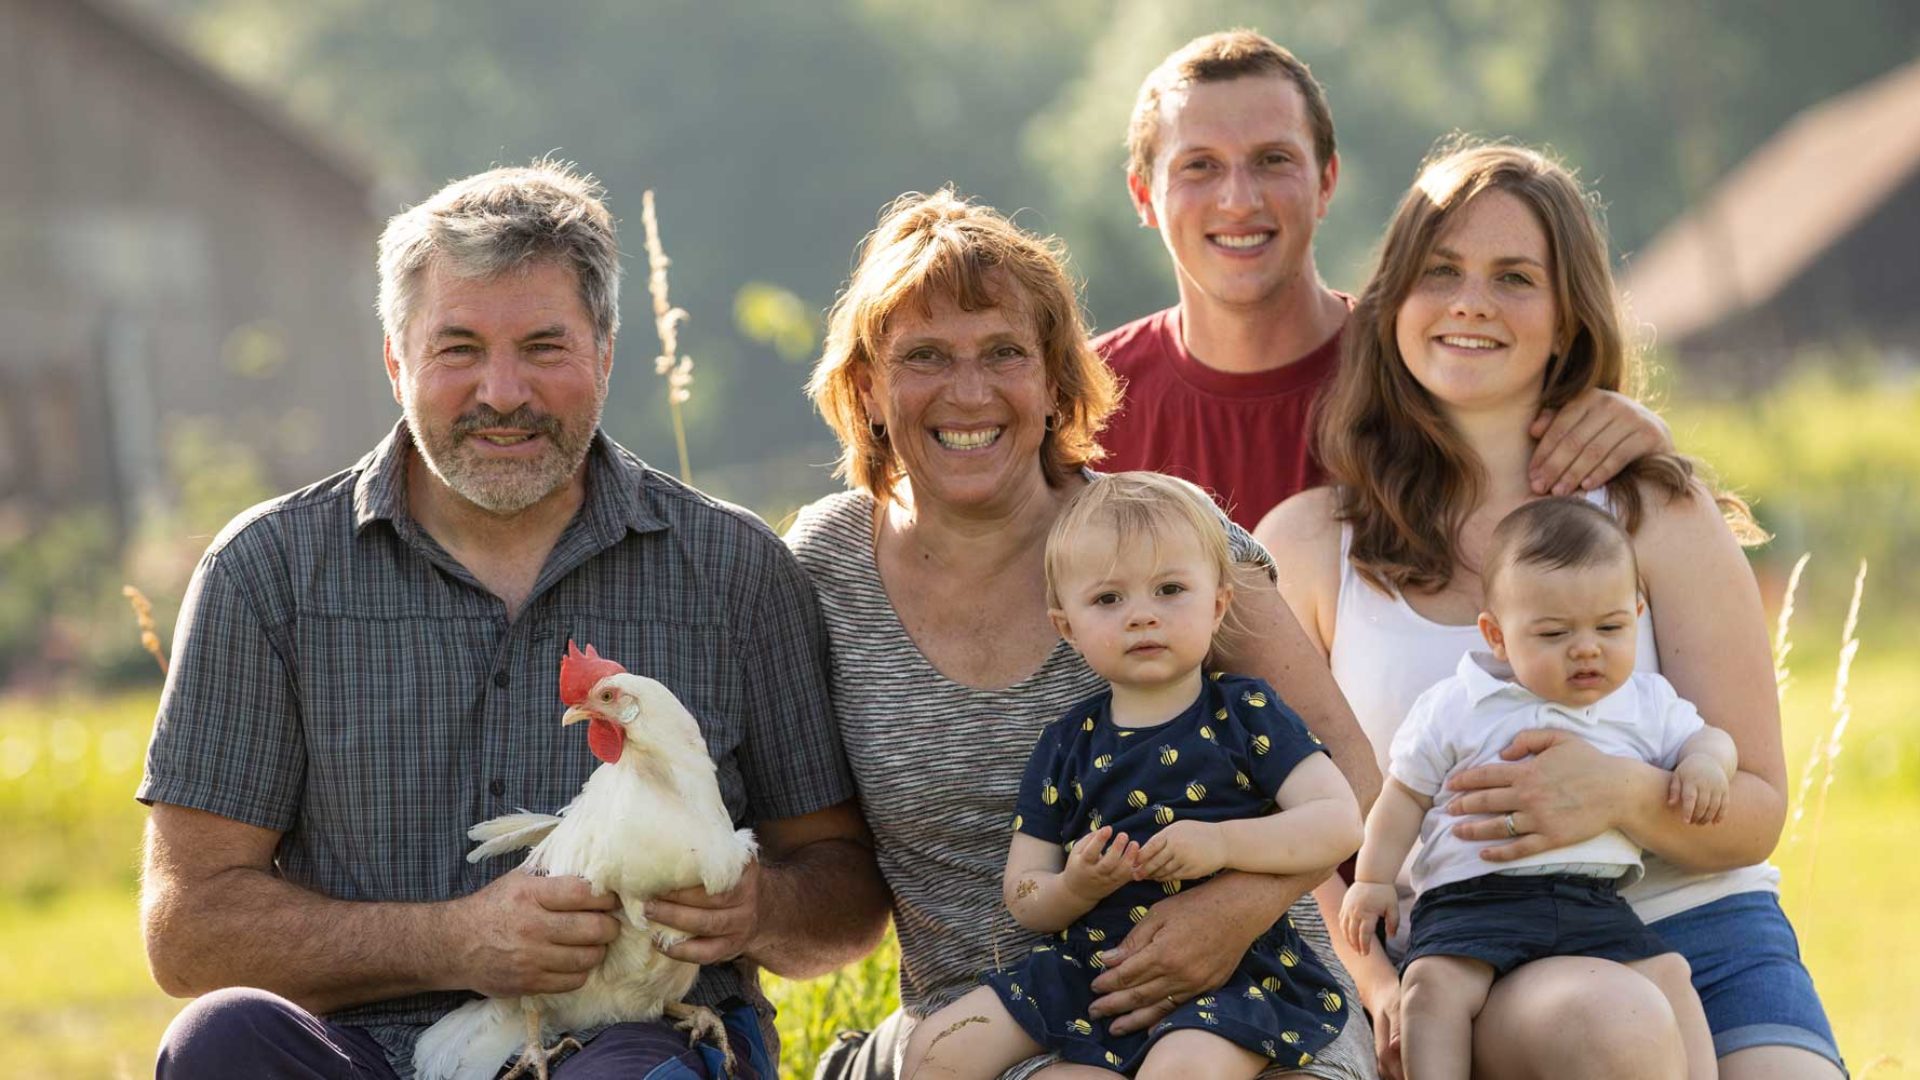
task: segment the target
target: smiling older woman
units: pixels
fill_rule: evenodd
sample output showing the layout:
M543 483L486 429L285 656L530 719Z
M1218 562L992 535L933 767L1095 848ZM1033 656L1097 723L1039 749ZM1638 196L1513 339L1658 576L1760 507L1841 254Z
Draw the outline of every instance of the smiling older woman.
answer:
M1100 687L1100 680L1055 633L1046 610L1043 551L1048 529L1099 453L1094 439L1118 399L1114 378L1089 348L1072 286L1056 247L1018 229L999 213L944 192L904 196L886 210L831 318L830 336L809 390L843 447L841 470L852 488L805 508L787 539L812 579L831 635L833 701L893 904L902 955L901 1008L858 1048L851 1043L822 1063L820 1077L891 1077L914 1020L972 989L981 970L1026 952L1037 939L1008 916L999 890L1016 790L1031 744L1046 724ZM1094 1010L1124 1031L1149 1026L1172 1007L1220 984L1259 934L1286 914L1322 956L1332 959L1319 913L1304 895L1321 875L1281 878L1230 873L1157 904L1111 954ZM1258 584L1244 590L1247 643L1225 666L1268 678L1324 739L1364 806L1379 789L1372 755L1321 659L1270 585L1271 563L1251 538L1235 529L1236 555ZM1357 1008L1342 1035L1303 1074L1326 1077L1371 1076L1370 1034Z

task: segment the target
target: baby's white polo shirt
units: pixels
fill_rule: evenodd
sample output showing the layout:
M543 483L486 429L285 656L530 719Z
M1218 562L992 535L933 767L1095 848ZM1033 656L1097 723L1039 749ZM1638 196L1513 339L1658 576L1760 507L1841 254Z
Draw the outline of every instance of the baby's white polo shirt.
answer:
M1491 873L1579 863L1584 872L1597 867L1626 867L1623 888L1642 874L1641 850L1619 830L1609 830L1586 841L1504 863L1483 861L1479 853L1506 840L1470 841L1453 836L1452 827L1465 820L1446 813L1447 804L1458 794L1445 788L1445 781L1457 771L1499 760L1499 754L1521 732L1538 728L1574 732L1605 753L1630 757L1671 770L1684 743L1705 725L1697 710L1658 673L1636 671L1618 690L1590 706L1578 709L1545 700L1514 681L1511 668L1487 652L1471 652L1461 658L1454 675L1433 685L1418 698L1391 743L1389 775L1434 802L1423 821L1411 872L1415 892Z

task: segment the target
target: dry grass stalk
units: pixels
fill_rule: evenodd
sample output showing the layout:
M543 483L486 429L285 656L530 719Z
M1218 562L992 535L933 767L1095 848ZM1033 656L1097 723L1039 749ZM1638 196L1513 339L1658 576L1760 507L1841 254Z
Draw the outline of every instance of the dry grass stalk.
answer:
M1797 560L1789 576L1777 625L1774 647L1774 670L1778 695L1783 704L1790 681L1787 659L1792 649L1789 631L1801 577L1810 557L1809 551ZM1792 802L1792 810L1786 843L1790 845L1797 842L1809 795L1823 759L1824 744L1816 742L1809 752L1799 785Z
M642 217L649 268L649 290L652 298L656 330L661 342L661 352L656 358L656 372L668 379L668 400L678 452L681 481L691 483L690 467L682 405L689 400L692 377L692 358L678 353L677 326L689 316L685 310L671 305L668 298L668 268L670 263L660 242L652 189L643 193Z
M152 604L139 589L131 585L123 585L122 595L127 598L133 610L140 633L141 646L156 660L164 677L168 670L168 660L161 646L152 615Z
M1828 794L1832 784L1835 764L1842 748L1842 740L1851 716L1851 705L1846 698L1851 666L1860 645L1856 632L1868 563L1863 558L1858 572L1852 597L1842 633L1842 644L1835 676L1834 691L1830 708L1836 718L1821 753L1824 758L1823 779L1816 798L1803 886L1802 896L1810 897L1816 867L1820 836Z
M1792 647L1789 631L1795 608L1795 602L1802 575L1810 559L1810 551L1801 555L1792 568L1787 582L1777 625L1773 652L1777 690L1783 700L1790 681L1790 674L1786 663Z

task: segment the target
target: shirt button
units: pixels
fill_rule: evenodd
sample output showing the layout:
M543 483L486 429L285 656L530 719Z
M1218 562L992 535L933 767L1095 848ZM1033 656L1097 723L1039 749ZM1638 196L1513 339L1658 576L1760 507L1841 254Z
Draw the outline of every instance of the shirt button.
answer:
M496 687L505 688L509 685L510 679L509 675L504 669L494 672L492 681Z
M489 785L490 794L496 797L500 797L504 796L506 790L506 786L503 779L493 779Z

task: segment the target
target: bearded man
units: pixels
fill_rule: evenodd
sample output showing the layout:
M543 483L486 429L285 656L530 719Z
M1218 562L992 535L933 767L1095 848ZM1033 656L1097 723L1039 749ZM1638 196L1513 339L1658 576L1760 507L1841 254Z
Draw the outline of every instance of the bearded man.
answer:
M405 419L352 469L243 513L217 537L197 569L180 615L175 654L137 797L152 806L142 890L146 941L155 980L172 995L203 995L177 1018L160 1046L158 1076L408 1077L419 1031L475 992L511 997L578 988L617 934L616 896L594 896L582 879L517 873L510 857L467 863L467 827L520 808L552 814L573 797L597 761L559 718L558 663L570 638L666 684L698 718L734 822L758 833L762 856L727 894L682 889L647 904L648 919L693 935L668 953L706 966L687 1000L721 1010L742 1068L770 1077L778 1054L756 967L805 978L867 953L884 930L887 902L828 711L823 634L808 583L780 540L760 521L649 468L600 431L618 326L619 257L613 221L594 181L540 161L459 180L390 222L379 245L384 364ZM573 1033L585 1047L557 1067L560 1080L643 1074L670 1060L705 1075L685 1035L657 1022Z

